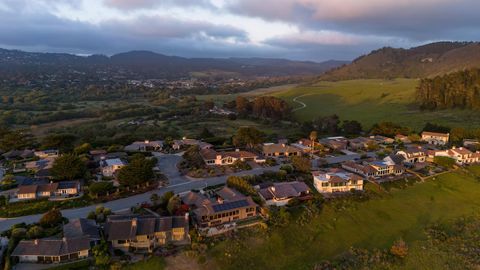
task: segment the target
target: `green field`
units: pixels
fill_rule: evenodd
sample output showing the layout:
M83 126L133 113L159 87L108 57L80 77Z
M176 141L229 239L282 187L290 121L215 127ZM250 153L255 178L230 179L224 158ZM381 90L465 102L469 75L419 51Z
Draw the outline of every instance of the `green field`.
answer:
M249 265L256 269L312 269L314 264L326 259L330 259L347 250L352 246L369 249L376 248L389 248L393 242L401 237L411 246L411 251L405 263L409 265L408 269L441 269L442 259L422 249L419 243L426 240L423 231L425 227L435 222L444 223L463 216L472 214L480 209L480 184L476 176L459 171L454 173L448 173L423 183L419 183L401 190L393 190L387 195L364 202L353 202L349 205L338 208L331 205L326 205L321 214L311 220L307 225L301 226L293 222L285 228L275 229L270 234L238 240L229 240L222 242L213 248L211 254L215 257L220 269L244 269ZM480 168L470 170L478 175ZM434 265L440 266L436 268L430 268Z
M295 117L299 120L310 120L322 115L336 114L343 119L360 121L368 129L372 124L382 121L391 121L417 129L421 129L427 121L451 126L474 127L480 127L480 118L476 112L464 110L448 110L432 112L419 110L415 102L414 94L417 83L417 79L396 79L394 80L354 80L334 82L322 82L309 86L301 86L277 92L273 94L284 99L291 104L293 108L301 108L301 104L292 100L295 99L306 104L306 108L295 110Z

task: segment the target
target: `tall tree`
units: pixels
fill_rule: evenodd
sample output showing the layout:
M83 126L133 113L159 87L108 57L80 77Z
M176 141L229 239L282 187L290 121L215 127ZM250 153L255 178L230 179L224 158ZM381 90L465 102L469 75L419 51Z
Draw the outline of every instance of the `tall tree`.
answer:
M242 127L238 129L236 134L233 138L233 142L235 146L241 146L239 147L245 146L249 148L254 148L254 146L263 142L264 140L265 134L257 129L253 127Z
M85 161L81 159L81 158L74 154L66 154L57 158L54 162L50 171L53 176L56 180L71 180L83 178L85 175L87 170L86 166Z
M129 164L121 168L118 173L118 180L122 185L131 187L139 185L144 184L154 179L153 167L155 166L155 160L147 160L144 156L140 154L141 155L134 155L130 161Z

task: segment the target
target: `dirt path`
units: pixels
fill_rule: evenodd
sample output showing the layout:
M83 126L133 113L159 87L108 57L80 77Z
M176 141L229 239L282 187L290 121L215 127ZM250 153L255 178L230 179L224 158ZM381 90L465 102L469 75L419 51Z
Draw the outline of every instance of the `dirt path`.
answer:
M294 112L305 108L308 106L303 102L298 100L298 98L310 95L313 95L311 94L303 94L305 95L301 95L296 97L292 99L292 101L297 103L300 104L300 107L295 108L291 111Z

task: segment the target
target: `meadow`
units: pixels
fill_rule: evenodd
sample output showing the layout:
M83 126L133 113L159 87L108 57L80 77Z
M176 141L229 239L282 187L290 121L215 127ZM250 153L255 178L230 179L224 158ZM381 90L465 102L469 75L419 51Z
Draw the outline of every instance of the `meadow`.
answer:
M326 204L322 212L305 225L300 225L294 222L283 228L274 228L271 233L237 239L229 239L216 245L210 252L220 269L244 269L248 266L252 269L312 269L315 264L327 259L331 259L353 247L372 249L380 249L389 248L396 239L403 238L411 248L405 263L406 269L445 269L444 258L422 248L421 243L427 240L423 230L433 223L445 223L461 217L473 214L480 209L480 182L478 181L479 167L475 167L468 172L458 170L403 189L393 189L386 195L363 202L354 201L349 204Z

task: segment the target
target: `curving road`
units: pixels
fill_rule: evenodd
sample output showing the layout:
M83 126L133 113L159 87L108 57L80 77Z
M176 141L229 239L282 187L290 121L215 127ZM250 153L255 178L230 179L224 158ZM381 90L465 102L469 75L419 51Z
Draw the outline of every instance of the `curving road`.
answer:
M161 195L168 191L172 191L176 194L189 191L193 189L198 189L225 183L228 176L222 176L209 178L193 179L180 175L177 169L176 164L180 161L181 157L178 155L156 155L159 161L158 166L167 177L169 177L170 185L145 193L100 204L79 208L62 210L62 215L67 218L71 219L78 218L83 218L87 216L89 212L95 210L96 207L102 205L114 211L126 210L133 206L140 204L144 202L149 202L151 195L155 193ZM7 219L0 217L0 232L8 229L15 224L24 222L28 224L38 222L42 215L43 214L39 214ZM239 176L246 175L257 175L269 170L278 170L280 166L273 166L275 167L259 168L247 171L231 174Z

